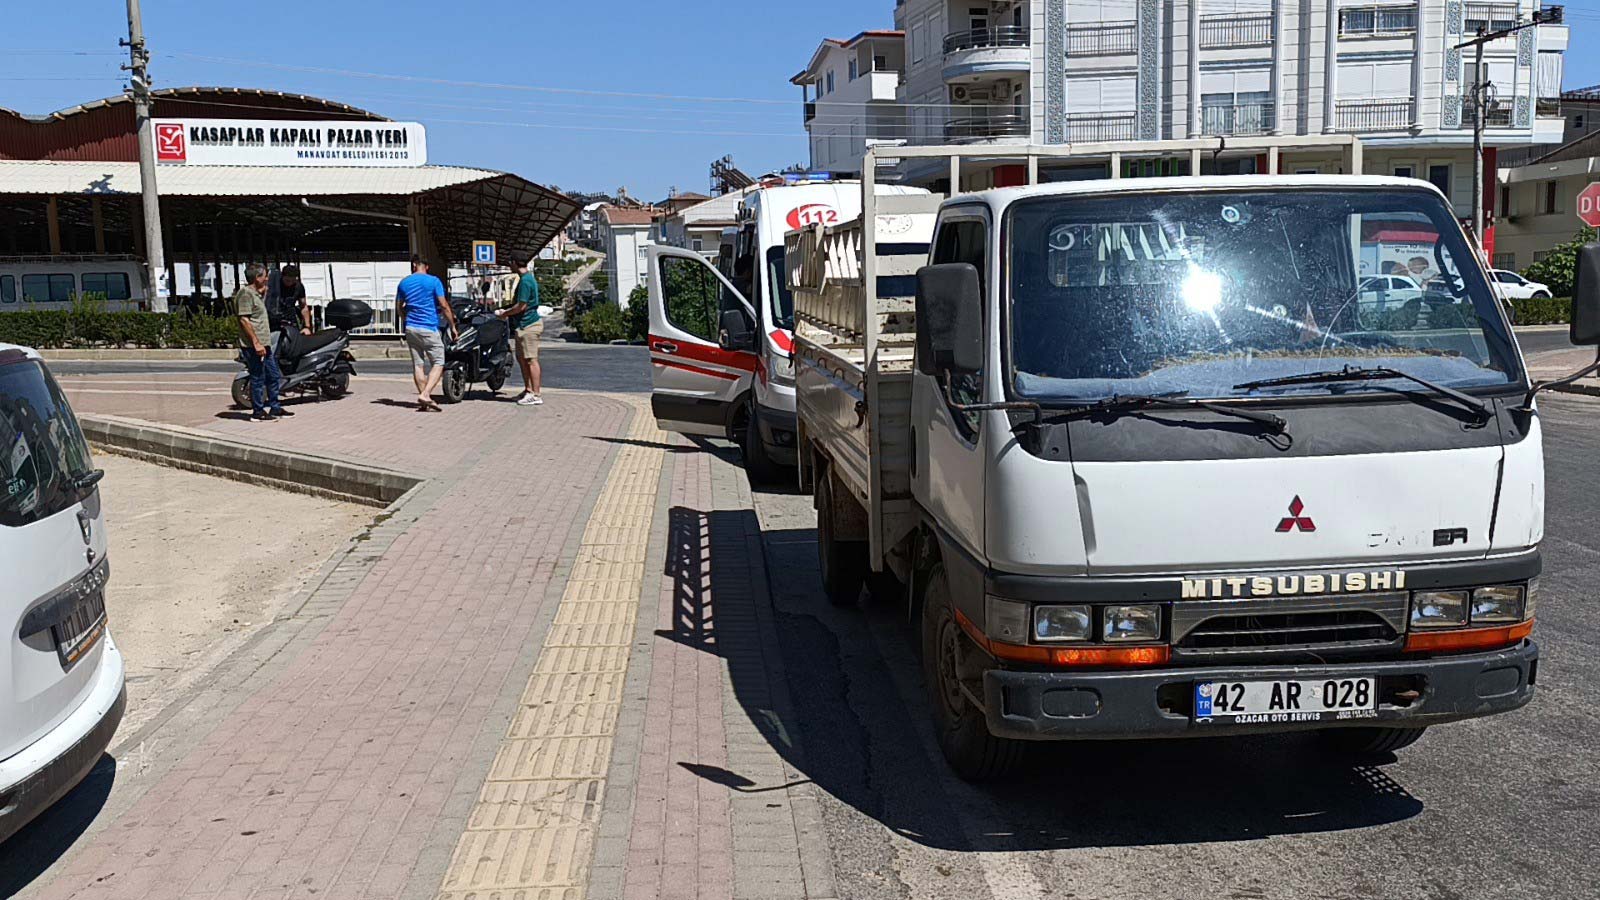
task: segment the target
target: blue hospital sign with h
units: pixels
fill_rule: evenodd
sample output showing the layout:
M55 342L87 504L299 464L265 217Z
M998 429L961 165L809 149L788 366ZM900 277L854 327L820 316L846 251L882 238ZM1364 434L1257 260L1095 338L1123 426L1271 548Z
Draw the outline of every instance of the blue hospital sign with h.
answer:
M475 264L484 265L496 265L496 243L492 241L474 241L473 246L473 260Z

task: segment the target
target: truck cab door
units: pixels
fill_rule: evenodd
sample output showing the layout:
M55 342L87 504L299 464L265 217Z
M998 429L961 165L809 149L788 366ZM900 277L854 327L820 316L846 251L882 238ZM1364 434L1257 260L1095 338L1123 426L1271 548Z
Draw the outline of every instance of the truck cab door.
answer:
M737 406L750 388L758 359L756 350L726 349L718 342L722 312L741 309L755 335L757 318L751 304L700 254L681 248L653 245L648 248L649 340L652 368L652 409L660 429L685 434L726 437Z

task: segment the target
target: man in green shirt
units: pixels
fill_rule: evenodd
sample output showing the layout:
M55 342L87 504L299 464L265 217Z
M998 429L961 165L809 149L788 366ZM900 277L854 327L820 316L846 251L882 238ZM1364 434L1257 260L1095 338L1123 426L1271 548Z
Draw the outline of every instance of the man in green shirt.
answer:
M513 266L519 278L511 305L498 313L516 332L515 344L516 356L523 377L525 388L517 400L518 405L535 406L544 404L541 396L542 374L539 362L539 344L543 331L543 324L539 309L539 288L536 276L528 271L526 264L518 263Z
M279 395L281 373L273 351L273 339L268 308L265 298L269 279L265 266L253 263L246 267L245 275L247 283L238 290L232 301L240 332L241 354L249 373L252 408L251 421L265 422L294 415L282 408Z

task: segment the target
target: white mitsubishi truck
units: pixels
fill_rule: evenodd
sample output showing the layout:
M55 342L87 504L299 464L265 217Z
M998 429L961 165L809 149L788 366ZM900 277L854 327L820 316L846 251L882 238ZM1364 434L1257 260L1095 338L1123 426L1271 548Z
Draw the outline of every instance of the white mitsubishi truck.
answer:
M1545 515L1541 423L1520 351L1494 290L1445 198L1425 181L1381 177L1276 175L1081 181L950 196L874 196L868 155L861 220L791 233L786 258L795 299L800 471L814 489L823 580L834 603L853 604L864 586L899 599L920 631L924 670L943 753L959 775L977 780L1005 773L1028 741L1181 737L1315 729L1341 751L1380 754L1412 744L1428 726L1518 709L1532 699L1539 654L1532 633ZM1428 259L1427 292L1401 305L1364 291L1365 277L1399 254ZM1581 262L1572 336L1579 345L1600 344L1600 245ZM959 186L962 156L995 151L900 147L892 155L949 155ZM1349 171L1360 172L1360 142L1344 139ZM1113 153L1157 152L1126 143Z

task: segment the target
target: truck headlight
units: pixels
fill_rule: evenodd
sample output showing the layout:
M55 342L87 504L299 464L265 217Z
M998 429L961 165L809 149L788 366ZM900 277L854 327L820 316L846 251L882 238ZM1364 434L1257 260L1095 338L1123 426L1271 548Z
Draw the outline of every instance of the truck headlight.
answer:
M1512 624L1524 621L1525 597L1524 587L1518 586L1496 586L1476 589L1472 593L1470 620L1471 624Z
M1104 608L1102 614L1102 639L1107 642L1157 642L1161 636L1161 608L1157 606L1110 606Z
M984 631L986 636L992 640L1021 645L1028 643L1029 621L1029 605L1025 602L1003 599L991 595L986 597Z
M1455 591L1417 592L1413 594L1410 617L1410 628L1415 629L1448 628L1465 626L1468 622L1468 615L1471 598L1471 591Z
M1089 606L1074 605L1070 606L1039 606L1034 611L1033 637L1041 643L1083 641L1091 640L1093 624L1092 612Z

